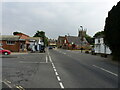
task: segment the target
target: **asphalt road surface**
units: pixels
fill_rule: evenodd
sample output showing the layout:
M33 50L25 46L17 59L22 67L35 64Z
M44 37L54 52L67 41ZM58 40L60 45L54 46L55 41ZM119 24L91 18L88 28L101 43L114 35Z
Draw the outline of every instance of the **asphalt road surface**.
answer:
M103 58L99 56L89 55L91 54L80 53L80 51L74 51L58 49L47 50L46 53L32 53L17 55L4 56L2 59L2 71L3 69L2 75L3 89L6 88L15 88L19 90L24 90L28 88L59 88L63 89L68 88L118 88L119 86L118 81L118 73L119 67L118 65L111 62L105 58Z

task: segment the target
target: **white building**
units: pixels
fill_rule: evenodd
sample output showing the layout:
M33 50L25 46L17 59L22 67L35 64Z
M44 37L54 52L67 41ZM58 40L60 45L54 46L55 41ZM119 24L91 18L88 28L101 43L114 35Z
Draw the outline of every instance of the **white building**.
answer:
M30 43L29 48L33 50L31 51L39 51L40 49L40 45L44 45L44 43L43 43L41 38L39 37L29 37L29 41Z
M109 47L104 44L104 39L101 37L97 37L99 38L95 38L95 46L94 47L95 53L106 54L111 54L111 49L110 51Z

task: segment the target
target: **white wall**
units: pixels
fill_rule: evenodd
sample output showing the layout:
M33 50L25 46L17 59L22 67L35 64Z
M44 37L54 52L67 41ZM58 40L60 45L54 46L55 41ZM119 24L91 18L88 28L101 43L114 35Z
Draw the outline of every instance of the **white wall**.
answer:
M104 43L104 39L102 38L96 38L95 41L95 46L94 47L95 53L100 53L107 54L111 54L111 49L110 51L109 47L107 47ZM100 42L99 43L99 41L100 41Z

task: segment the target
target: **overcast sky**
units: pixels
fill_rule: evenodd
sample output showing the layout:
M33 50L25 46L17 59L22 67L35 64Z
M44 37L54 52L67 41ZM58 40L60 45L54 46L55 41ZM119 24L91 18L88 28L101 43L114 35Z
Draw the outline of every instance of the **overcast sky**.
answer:
M45 31L47 37L52 38L56 38L60 35L66 35L69 33L70 35L77 36L78 34L78 28L81 26L83 26L83 28L87 29L87 34L90 34L88 35L93 36L95 33L104 29L105 21L106 18L108 14L108 10L109 12L113 6L116 5L119 0L89 0L82 1L84 0L79 1L73 0L64 2L66 1L62 0L61 2L57 2L52 0L52 2L39 2L36 0L37 2L33 2L33 0L29 0L32 2L21 2L23 1L14 2L14 0L11 0L13 2L8 2L8 0L4 1L6 2L2 2L2 34L5 35L13 35L11 34L15 31L19 31L31 36L33 36L37 30L41 30Z

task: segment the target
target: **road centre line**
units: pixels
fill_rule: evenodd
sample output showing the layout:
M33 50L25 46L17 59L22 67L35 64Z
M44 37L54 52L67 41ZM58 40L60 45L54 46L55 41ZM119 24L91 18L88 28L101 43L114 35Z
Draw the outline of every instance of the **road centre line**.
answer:
M115 76L118 76L118 74L116 74L110 71L100 67L95 65L91 65L93 66L100 69L109 73Z
M61 81L60 77L58 75L57 77L58 81Z
M56 76L58 76L58 74L59 73L55 72Z
M54 63L53 63L51 58L49 54L49 51L48 54L50 61L52 64L53 69L57 78L58 81L61 88L62 89L64 89L63 83L62 83L60 78L55 67Z
M56 72L56 69L53 70Z
M63 90L64 88L64 87L62 82L59 82L60 85Z

